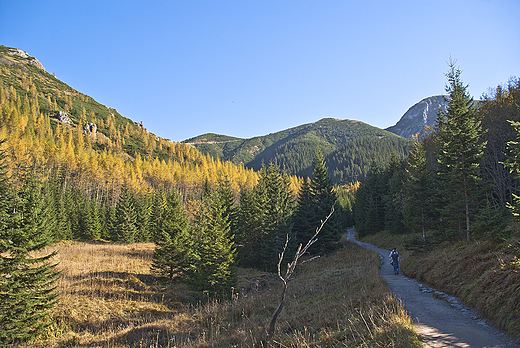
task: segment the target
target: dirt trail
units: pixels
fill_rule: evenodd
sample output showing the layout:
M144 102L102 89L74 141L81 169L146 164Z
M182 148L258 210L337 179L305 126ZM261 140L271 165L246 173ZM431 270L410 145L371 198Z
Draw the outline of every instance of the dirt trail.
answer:
M423 338L425 347L481 347L520 348L520 346L516 344L507 336L491 326L473 310L465 306L456 298L430 288L413 279L408 278L402 275L394 275L393 269L388 260L389 250L380 249L370 244L357 241L354 237L355 230L351 228L348 232L347 240L369 249L376 251L380 254L382 263L381 274L395 295L401 299L413 321L416 329Z

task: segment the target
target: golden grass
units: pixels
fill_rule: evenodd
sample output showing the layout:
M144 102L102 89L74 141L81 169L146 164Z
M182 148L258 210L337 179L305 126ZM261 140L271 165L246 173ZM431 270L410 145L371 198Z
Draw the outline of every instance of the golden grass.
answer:
M520 341L520 265L515 263L516 258L504 244L497 245L490 241L469 243L461 241L444 245L424 255L421 259L413 258L406 263L403 262L403 271L420 280L431 284L438 289L459 297L466 303L477 309L484 316L490 319L499 327Z
M330 257L323 257L300 266L289 284L285 307L278 319L276 332L273 338L266 339L266 327L279 301L281 281L274 275L251 270L239 269L239 283L230 301L202 299L179 283L165 284L159 282L149 273L154 244L137 244L131 245L74 243L55 246L59 251L58 258L62 272L59 284L60 302L51 314L56 322L48 336L26 345L26 347L419 347L420 345L410 320L399 301L389 295L387 287L379 274L379 256L375 253L351 244Z

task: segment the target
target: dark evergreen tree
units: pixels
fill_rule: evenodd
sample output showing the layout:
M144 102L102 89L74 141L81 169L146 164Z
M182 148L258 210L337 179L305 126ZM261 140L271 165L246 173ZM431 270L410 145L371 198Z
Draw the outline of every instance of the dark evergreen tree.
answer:
M512 216L510 211L504 206L498 206L494 205L488 200L480 210L478 215L475 217L475 221L472 226L472 230L474 238L484 240L504 241L504 232L507 226L511 221Z
M385 180L386 176L384 170L377 166L373 165L366 178L361 184L357 192L353 209L355 222L356 232L361 236L372 234L382 231L385 227L385 201L384 197L388 195L388 184Z
M418 231L422 232L423 244L427 247L426 230L433 227L434 222L439 220L436 201L437 193L435 187L434 174L429 168L426 157L426 153L421 142L416 140L410 153L407 160L405 193L404 206L404 221L406 226L413 231Z
M137 217L136 224L136 242L147 242L151 240L150 226L151 210L151 195L143 194L135 199L136 205L136 213Z
M242 192L240 208L238 216L238 242L241 246L239 250L241 262L247 266L260 268L273 271L277 269L278 255L282 250L286 239L286 235L291 233L290 217L293 213L295 204L290 187L290 180L288 176L281 173L278 166L271 164L266 169L265 165L261 170L259 182L251 192Z
M171 193L166 198L163 207L161 201L162 193L156 196L156 203L161 206L163 210L161 216L160 224L155 223L157 230L154 241L156 245L153 260L152 269L156 274L170 278L183 275L184 270L187 266L185 263L187 252L186 248L189 244L188 228L189 228L187 215L184 210L177 194Z
M313 198L311 192L309 177L305 177L299 192L296 209L292 217L293 228L292 229L292 237L295 241L297 245L301 244L305 245L308 240L314 235L316 227L314 224L317 220L317 216L313 216L315 212L313 208ZM289 255L293 255L292 251Z
M272 271L276 271L280 253L282 252L288 235L292 235L292 226L290 222L290 218L294 212L295 206L295 202L292 191L290 187L290 180L287 174L282 174L278 166L271 164L267 169L266 181L267 197L265 233L260 244L260 260L266 270ZM288 259L292 255L287 255ZM291 250L295 248L291 246Z
M218 182L217 193L220 200L224 208L224 215L229 222L232 229L236 228L237 220L236 222L237 216L234 194L231 188L231 182L227 178Z
M86 213L85 209L86 203L86 198L84 194L79 190L72 188L65 188L64 194L66 214L70 223L70 227L74 238L89 238L86 234Z
M97 202L91 200L86 202L85 217L85 228L86 226L85 236L91 239L101 239L103 232L103 218L100 209L100 207Z
M384 179L387 184L388 189L387 193L383 198L385 206L385 229L393 233L401 233L404 231L405 227L403 223L403 211L404 199L403 184L405 173L405 160L398 160L396 156L392 154L390 162L384 172Z
M517 194L520 184L520 180L510 172L508 167L502 164L508 159L514 156L507 147L508 142L516 140L516 135L514 130L509 121L518 122L520 119L520 78L511 78L505 87L499 86L489 95L484 96L483 100L479 101L478 116L482 121L482 127L487 131L482 135L481 140L487 142L483 158L480 168L483 176L483 180L492 184L492 189L488 196L491 204L497 207L503 206L507 203L512 203L512 193Z
M105 223L102 237L107 240L117 241L117 224L116 207L106 204L104 208L104 219Z
M149 225L151 238L154 242L162 238L162 223L163 219L162 216L164 212L166 203L166 195L164 191L160 190L156 190L153 194L152 201L152 209L151 209Z
M50 197L42 190L42 186L33 176L28 176L19 180L20 186L15 196L6 179L6 175L2 164L0 170L0 324L0 342L6 345L28 340L41 333L51 324L48 315L48 310L54 306L57 300L57 296L54 292L57 275L55 265L50 262L56 253L52 253L36 258L33 253L41 250L49 244L56 224L51 211Z
M133 194L127 186L123 185L119 199L116 208L115 240L120 242L129 243L135 243L137 232L137 214L135 206L135 198Z
M52 205L55 213L56 219L56 229L54 235L56 241L69 240L73 238L73 234L71 226L70 218L68 214L68 210L66 204L67 200L66 195L61 188L57 181L47 182L52 198Z
M260 267L258 255L259 250L258 246L262 238L264 229L265 197L258 188L261 182L254 189L241 191L240 203L238 213L236 239L239 246L238 251L238 256L240 264L247 267Z
M448 234L465 230L467 240L471 239L471 224L478 208L480 198L480 184L479 167L486 143L479 140L482 133L481 121L476 117L475 104L468 92L460 77L461 73L460 69L456 67L454 61L450 61L447 75L448 81L446 89L449 95L447 111L439 114L436 125L440 151L438 157L441 194L444 201L440 211Z
M230 288L235 285L237 280L235 265L236 251L232 235L230 235L230 224L225 214L226 208L224 201L217 192L205 197L198 212L196 220L193 226L190 240L189 249L185 254L188 260L187 279L195 288L214 294L227 294Z
M340 239L342 231L342 214L341 207L336 203L337 199L332 182L329 176L322 153L318 149L313 164L313 177L310 184L310 189L311 193L313 214L315 219L312 224L316 230L321 224L321 221L328 216L333 206L335 206L335 212L324 226L317 241L310 249L310 253L325 253L330 252L336 249L340 246ZM300 238L299 243L307 244L308 239L304 240Z

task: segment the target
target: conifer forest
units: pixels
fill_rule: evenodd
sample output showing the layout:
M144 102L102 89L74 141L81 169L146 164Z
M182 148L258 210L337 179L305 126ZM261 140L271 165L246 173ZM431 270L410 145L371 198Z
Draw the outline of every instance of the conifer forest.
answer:
M317 141L292 145L292 160L282 156L283 146L266 163L257 158L254 167L220 159L214 148L204 153L187 143L174 142L151 133L142 125L120 115L117 110L100 104L33 65L6 58L0 62L0 342L23 342L42 334L51 325L47 313L59 301L55 289L59 273L53 260L55 253L40 254L47 246L68 241L111 242L125 244L154 242L152 273L167 282L183 282L192 290L216 298L227 298L237 283L237 267L252 268L263 272L276 273L280 263L286 265L301 244L305 245L331 209L336 208L309 252L311 256L329 255L342 248L341 238L347 227L355 227L360 238L383 231L408 236L406 244L410 250L429 250L445 242L483 240L510 243L519 263L520 251L514 223L520 214L520 79L513 78L476 101L470 96L458 66L452 60L446 74L448 108L438 115L435 127L416 135L413 141L387 136L388 142L363 139L349 141L333 151ZM283 251L288 260L278 260ZM1 46L0 54L9 49Z

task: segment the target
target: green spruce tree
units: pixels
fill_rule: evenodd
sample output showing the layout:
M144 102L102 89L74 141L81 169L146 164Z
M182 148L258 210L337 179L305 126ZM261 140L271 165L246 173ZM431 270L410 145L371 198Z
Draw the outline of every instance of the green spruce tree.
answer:
M427 238L426 233L428 229L433 227L434 221L438 220L438 214L435 203L437 194L435 187L434 174L429 167L426 157L426 151L424 150L423 143L416 139L413 144L413 148L407 159L404 207L403 212L405 225L412 231L418 231L422 234L423 244L426 249L427 245Z
M286 175L281 173L278 165L270 164L266 169L266 173L265 177L266 183L265 187L266 189L267 201L265 219L266 217L264 235L259 246L260 252L259 256L265 270L276 272L279 256L283 249L287 236L291 234L290 218L294 211L295 203L290 186L290 181Z
M162 237L162 220L163 222L162 216L164 212L166 204L166 193L162 190L157 190L153 193L152 200L152 207L150 215L149 225L151 238L154 242L158 240Z
M259 245L263 237L265 221L264 216L266 209L266 200L265 191L259 189L261 181L253 190L245 190L241 192L236 231L237 244L239 245L238 252L238 257L240 264L246 267L258 268L261 266L259 260Z
M237 224L237 210L235 204L235 199L234 194L231 188L231 182L226 178L220 181L217 188L217 193L221 201L224 208L224 215L230 223L231 229L234 230Z
M98 203L93 200L89 200L86 202L85 217L86 236L91 239L101 239L103 232L103 220L102 215L100 209L101 208Z
M310 184L310 188L312 199L312 207L315 219L312 224L316 230L321 224L321 222L329 214L333 206L335 206L335 212L324 226L317 241L310 249L310 253L327 253L337 249L340 245L340 240L342 229L341 207L336 204L337 200L334 187L328 173L322 153L318 150L313 162L313 177ZM298 241L304 245L308 242L305 240Z
M392 153L390 162L384 172L384 179L388 188L387 193L383 198L385 206L385 229L395 234L402 233L405 228L403 221L404 190L403 185L405 174L405 160L399 159Z
M34 252L41 251L50 243L56 225L52 210L51 199L42 189L42 185L33 177L29 175L19 179L19 188L14 195L13 190L7 181L5 172L1 164L0 173L0 313L0 342L6 345L30 340L45 330L51 323L47 313L55 304L58 296L54 292L57 276L52 259L57 252L50 253L44 256L33 256Z
M187 266L185 262L187 255L187 247L189 244L188 227L188 218L182 206L178 194L172 193L166 197L161 216L160 224L156 224L157 231L155 233L155 248L152 266L154 273L171 279L177 276L183 276L184 271ZM162 195L158 194L156 198L159 203Z
M71 226L70 218L67 212L66 200L67 202L66 193L62 189L57 181L47 182L52 198L52 205L55 213L56 219L56 230L54 234L56 241L69 240L73 238L73 232Z
M151 212L152 205L151 202L151 195L143 194L139 196L135 199L136 206L135 204L137 218L136 221L136 242L147 242L151 240L150 226Z
M231 287L235 285L237 280L236 275L235 261L236 257L236 249L233 241L233 237L230 233L230 224L225 214L226 208L224 199L217 192L206 196L205 197L198 212L197 217L192 229L191 238L190 249L185 253L187 258L189 267L187 273L187 279L193 286L199 290L205 291L215 295L224 295L228 294Z
M104 219L105 223L102 238L112 241L117 241L116 225L117 227L116 207L112 206L106 203L103 210Z
M115 211L116 215L115 236L116 241L127 243L133 243L136 241L137 231L137 216L135 198L133 194L127 186L123 185L117 206Z
M479 167L486 143L480 141L482 130L481 122L476 116L475 104L461 78L461 70L455 66L455 62L450 60L447 76L448 82L446 89L448 93L448 106L446 112L440 112L436 124L439 147L438 161L441 193L444 203L440 211L448 233L465 231L467 241L471 240L471 225L478 208L480 198L480 184Z
M305 245L310 238L314 235L316 227L314 225L317 219L314 215L313 202L310 186L310 181L308 177L305 177L299 192L296 209L292 217L293 224L292 237L295 240L296 244L301 244ZM294 253L290 253L291 256Z
M269 271L275 271L278 263L278 256L284 246L287 234L291 234L290 218L295 208L295 203L290 186L290 179L286 174L282 174L278 166L271 164L267 167L263 166L260 172L260 178L256 187L251 191L242 194L239 216L238 227L239 234L238 241L241 246L240 251L241 259L244 265L263 269Z

